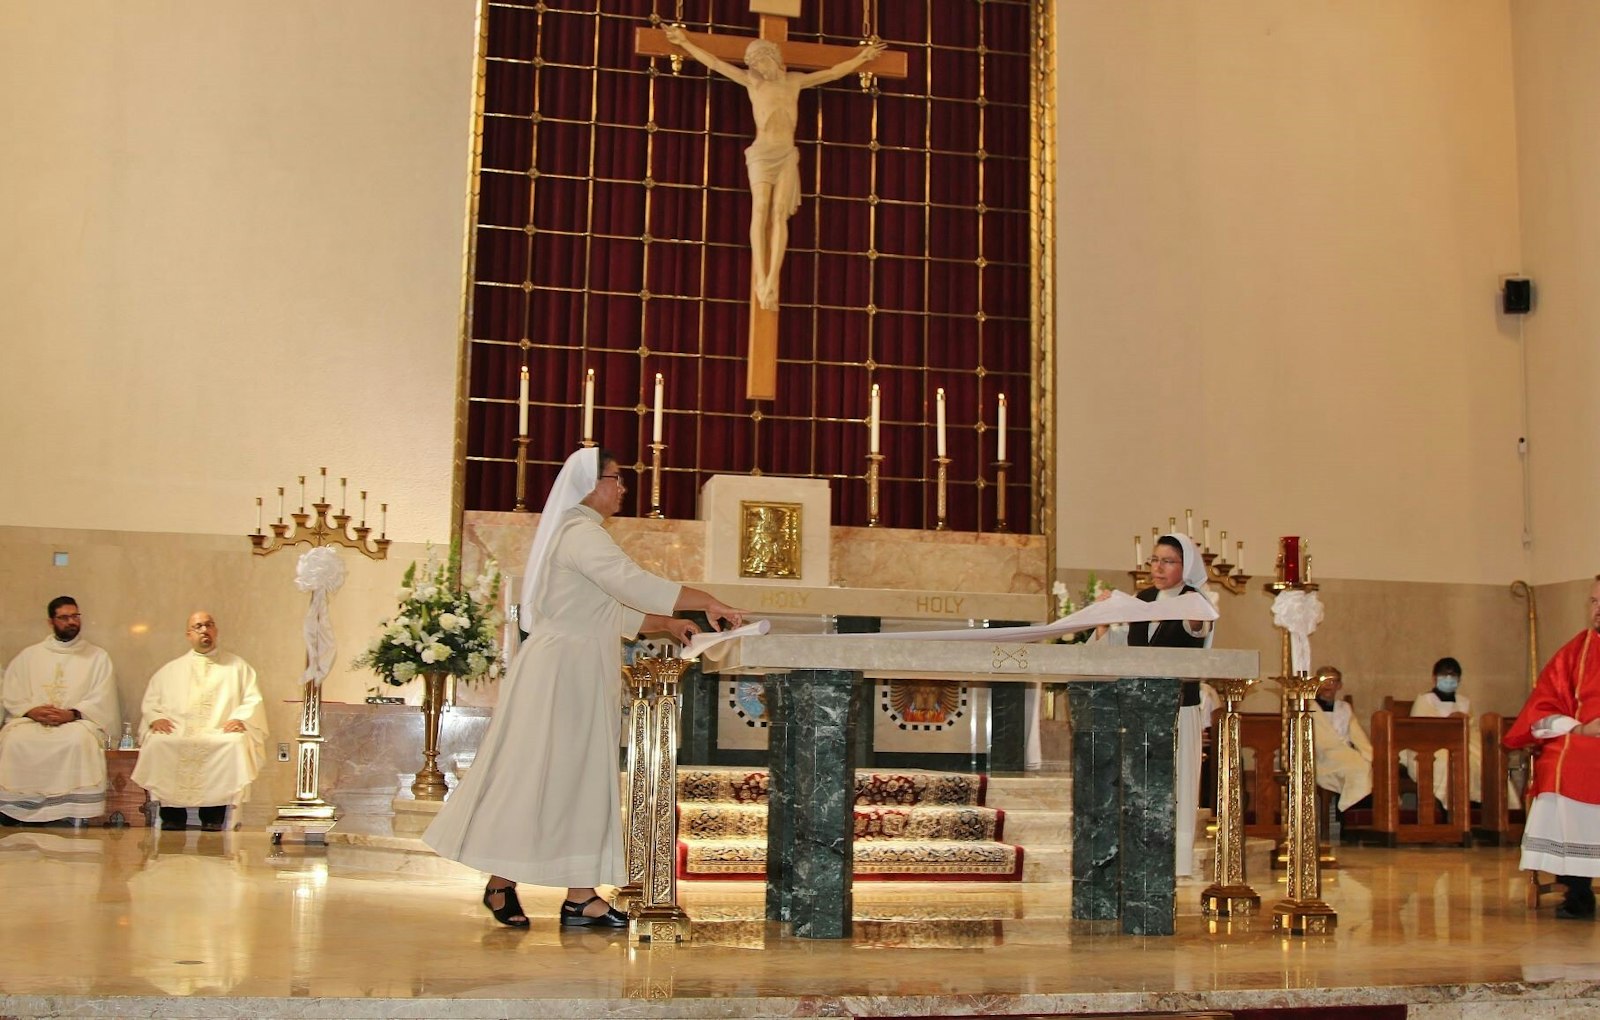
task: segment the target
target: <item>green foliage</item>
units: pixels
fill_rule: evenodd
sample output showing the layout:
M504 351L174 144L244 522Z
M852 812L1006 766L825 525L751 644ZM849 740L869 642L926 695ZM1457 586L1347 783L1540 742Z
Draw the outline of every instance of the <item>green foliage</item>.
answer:
M468 589L459 584L459 548L453 546L446 561L439 561L431 548L424 564L411 563L404 574L396 616L382 621L380 634L353 665L372 669L387 684L402 685L424 672L442 672L467 682L499 676L499 637L504 618L497 608L502 576L493 561Z

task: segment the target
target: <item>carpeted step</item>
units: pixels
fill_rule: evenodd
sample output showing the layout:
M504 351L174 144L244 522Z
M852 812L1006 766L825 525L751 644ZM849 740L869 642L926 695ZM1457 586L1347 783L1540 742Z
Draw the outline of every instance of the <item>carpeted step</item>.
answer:
M854 810L854 838L859 841L885 839L980 841L1004 839L1005 813L992 808L938 806L909 808L885 805L857 805ZM765 837L767 812L764 804L689 802L679 805L679 836L688 839L758 839Z
M861 880L964 881L1018 881L1022 878L1024 853L1021 847L993 841L917 840L876 839L854 842L854 878ZM765 878L766 848L765 839L733 839L699 840L680 840L678 848L678 877L700 879L761 880Z
M911 769L893 771L858 769L855 778L855 804L981 805L985 803L987 776ZM764 768L711 766L707 767L679 767L678 774L678 802L704 801L766 804L768 791L768 771Z

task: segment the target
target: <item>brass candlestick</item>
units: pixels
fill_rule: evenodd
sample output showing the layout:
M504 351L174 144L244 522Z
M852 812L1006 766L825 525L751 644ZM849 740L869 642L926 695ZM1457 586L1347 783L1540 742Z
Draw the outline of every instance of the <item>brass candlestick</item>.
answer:
M868 461L867 474L868 496L868 527L880 527L879 506L879 484L881 465L885 455L877 452L867 454Z
M1007 476L1011 461L999 460L994 463L996 474L996 520L995 531L1003 533L1008 531L1006 496Z
M654 442L649 445L651 452L651 511L646 515L650 518L659 519L664 517L661 507L661 486L662 456L666 447L664 443Z
M936 478L936 531L948 530L947 517L947 491L948 469L951 459L946 456L939 456L934 459L937 465Z
M1282 687L1289 723L1285 748L1288 789L1286 820L1288 847L1287 897L1273 907L1273 930L1293 935L1330 934L1337 925L1337 912L1321 898L1316 807L1316 791L1311 702L1320 683L1316 677L1300 674L1273 679Z
M530 512L529 508L526 503L526 475L528 448L532 438L527 435L520 435L515 438L516 447L516 472L514 512Z
M1245 880L1239 705L1256 681L1252 679L1224 679L1209 681L1224 701L1224 714L1217 732L1216 794L1217 820L1214 848L1213 882L1201 894L1202 911L1207 916L1226 918L1257 913L1260 908L1261 898Z

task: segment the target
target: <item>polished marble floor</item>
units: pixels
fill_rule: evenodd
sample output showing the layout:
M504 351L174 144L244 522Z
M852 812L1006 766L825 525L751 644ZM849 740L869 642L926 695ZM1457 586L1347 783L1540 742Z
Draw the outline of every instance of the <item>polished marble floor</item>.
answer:
M682 885L681 900L695 921L693 941L680 946L632 944L625 935L561 931L556 924L557 890L524 889L534 927L518 932L495 925L477 903L479 888L473 881L331 871L321 851L289 847L276 856L262 833L0 829L0 1016L142 1015L157 1016L934 1016L1408 1002L1443 1004L1569 1000L1600 1004L1600 926L1524 909L1515 849L1344 850L1344 868L1325 877L1325 898L1341 913L1336 934L1308 939L1276 936L1265 917L1213 934L1196 908L1199 885L1184 888L1176 938L1125 938L1113 924L1070 922L1067 885L859 883L854 938L835 942L799 940L762 919L762 891L755 883ZM1269 904L1281 895L1282 885L1263 880L1257 887Z

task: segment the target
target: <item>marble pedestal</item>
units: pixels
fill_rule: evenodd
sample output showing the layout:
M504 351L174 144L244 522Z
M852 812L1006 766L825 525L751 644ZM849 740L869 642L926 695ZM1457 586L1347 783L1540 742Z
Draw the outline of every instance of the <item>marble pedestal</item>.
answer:
M420 800L410 796L396 796L392 802L393 818L391 823L393 833L397 836L417 837L423 833L442 809L445 801Z

